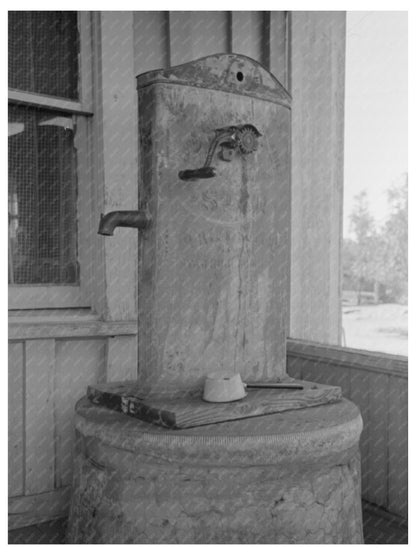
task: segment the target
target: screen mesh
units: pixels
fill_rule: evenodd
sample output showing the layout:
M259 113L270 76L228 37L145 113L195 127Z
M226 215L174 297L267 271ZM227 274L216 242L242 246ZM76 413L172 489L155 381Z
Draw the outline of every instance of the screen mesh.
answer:
M73 99L78 99L78 65L79 43L76 12L55 12L49 11L35 12L9 12L8 29L8 65L9 87L31 92Z
M73 284L78 282L78 270L76 246L76 153L74 147L74 118L67 114L28 107L9 105L9 282L16 284L33 284L48 283Z

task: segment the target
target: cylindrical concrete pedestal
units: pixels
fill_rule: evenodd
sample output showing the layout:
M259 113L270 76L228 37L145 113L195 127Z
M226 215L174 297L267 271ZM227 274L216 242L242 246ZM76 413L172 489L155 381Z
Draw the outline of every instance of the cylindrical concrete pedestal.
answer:
M77 440L72 498L68 534L70 543L322 543L363 543L360 486L360 463L358 443L362 427L361 415L355 405L346 400L333 404L179 431L170 431L92 404L83 398L76 407Z

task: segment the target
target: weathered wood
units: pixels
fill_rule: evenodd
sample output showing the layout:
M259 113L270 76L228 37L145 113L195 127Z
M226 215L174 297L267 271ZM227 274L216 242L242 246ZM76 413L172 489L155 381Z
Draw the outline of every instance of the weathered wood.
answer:
M408 516L408 385L407 380L395 377L391 377L389 382L388 393L389 416L388 435L388 508L391 512L407 518Z
M169 14L169 33L170 65L173 66L188 62L201 57L227 51L227 13L223 11L171 11Z
M170 64L169 25L169 12L157 11L133 11L134 41L134 69L135 75L151 70L164 67L168 67Z
M11 530L32 525L66 516L68 512L71 489L69 487L58 489L40 494L9 498L8 507L8 528Z
M25 476L25 494L33 494L51 490L54 486L55 456L54 411L54 397L55 387L54 383L55 361L55 341L49 340L29 340L25 342L26 379L25 388L25 429L26 433L25 438L26 469Z
M14 496L22 494L24 490L24 386L24 362L23 343L9 343L8 386L8 488L9 496Z
M307 356L301 357L294 355L292 350L287 352L287 371L289 375L298 379L308 379L329 385L339 386L342 390L343 396L350 399L350 383L349 366L342 366L341 362L337 365L333 364L331 360L327 360L325 356L325 349L321 345L322 356L309 359Z
M280 11L271 11L269 18L269 32L266 41L266 45L269 51L268 55L269 59L269 63L268 68L288 90L288 60L289 56L288 47L288 12Z
M9 310L22 309L36 309L40 307L45 308L69 308L83 306L83 301L80 287L76 286L52 286L54 285L44 286L40 285L35 287L27 286L10 286L8 292L8 306Z
M257 11L234 11L231 13L232 23L232 37L231 41L232 47L232 52L245 55L264 64L263 53L263 46L265 27L264 28L263 12Z
M91 12L83 11L78 11L78 25L80 37L80 53L79 62L80 66L79 70L80 74L79 85L80 89L79 94L83 107L88 110L92 116L93 110L93 90L92 67L92 57L94 57L92 39L92 16Z
M101 11L100 16L100 41L101 51L99 80L101 80L100 97L97 107L97 114L102 124L99 130L99 140L97 144L101 157L96 162L102 166L102 175L104 187L98 208L103 212L126 209L133 210L137 208L138 199L137 188L138 177L137 158L138 147L137 140L137 103L134 77L133 13L128 11L122 12L111 12ZM106 299L104 316L106 320L131 320L137 316L137 250L138 234L136 229L116 229L113 237L98 237L98 241L104 242L104 274L99 278L105 280L104 294Z
M72 472L74 432L73 420L75 403L83 394L88 383L105 381L105 340L72 340L70 341L56 341L56 368L55 417L56 451L55 474L55 488L71 484Z
M326 383L325 381L327 376L327 372L325 366L320 364L315 364L308 361L301 361L302 369L302 379L310 381L316 381L319 383Z
M344 396L355 402L359 407L363 417L364 425L360 443L361 449L363 498L376 504L397 515L407 518L407 369L408 363L405 357L363 351L290 339L287 346L288 374L299 379L305 372L309 379L340 386Z
M360 410L363 421L363 429L360 440L361 463L362 469L362 496L367 499L371 496L370 479L370 474L372 470L370 455L370 428L369 424L370 420L370 414L369 416L370 406L369 375L359 370L350 369L350 400L354 402Z
M303 370L304 364L299 364L299 362L296 358L288 356L287 357L287 365L286 369L287 373L289 376L298 380L302 380L303 378Z
M369 444L368 461L370 464L368 493L367 500L379 506L385 507L388 506L388 440L387 436L388 430L389 408L389 376L382 374L377 374L373 373L368 376L368 385L369 403L368 420L367 424L369 429L368 438Z
M56 322L44 323L40 322L36 323L22 323L10 324L9 329L9 339L14 340L56 338L108 337L111 336L133 336L137 335L137 321L112 321L107 322L95 320L87 321L67 321L57 320Z
M334 366L347 367L355 369L360 369L365 371L393 375L407 379L408 371L408 358L400 355L394 355L378 352L373 352L357 349L350 348L329 344L318 343L307 340L289 338L287 341L287 350L288 356L301 360L321 362Z
M140 390L136 381L93 385L88 387L87 394L89 400L94 403L161 426L175 429L188 428L221 422L304 408L339 401L342 396L340 388L302 381L297 383L304 386L304 390L248 390L247 395L244 399L227 403L208 403L202 400L201 394L185 399L145 399L140 397Z
M137 337L122 337L108 337L106 344L106 366L105 381L117 381L134 380L137 376Z
M342 224L343 147L345 46L345 12L335 12L293 11L291 15L291 92L293 100L292 141L292 163L291 280L291 336L321 342L337 344L340 338L341 326L340 254L341 250Z
M19 103L25 105L37 106L45 108L54 109L65 112L86 115L92 115L91 107L84 103L76 101L60 98L46 97L46 96L30 92L13 89L8 89L8 99Z
M100 269L96 267L91 257L91 240L96 234L96 220L97 216L93 208L94 207L91 183L91 177L93 173L92 164L92 122L87 118L77 118L76 131L74 138L74 148L77 153L77 193L73 192L73 201L76 205L77 221L77 236L72 239L75 243L73 248L77 253L79 268L79 280L83 307L93 307L94 292L97 275ZM91 56L89 63L91 67ZM91 95L91 88L88 95Z

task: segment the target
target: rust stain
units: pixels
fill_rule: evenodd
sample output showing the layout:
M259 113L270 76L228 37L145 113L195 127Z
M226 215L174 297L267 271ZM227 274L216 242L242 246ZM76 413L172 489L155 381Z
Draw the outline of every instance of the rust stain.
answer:
M247 209L249 197L248 189L247 184L248 179L247 176L246 165L243 161L242 172L242 176L240 194L239 204L239 208L244 217L247 215Z

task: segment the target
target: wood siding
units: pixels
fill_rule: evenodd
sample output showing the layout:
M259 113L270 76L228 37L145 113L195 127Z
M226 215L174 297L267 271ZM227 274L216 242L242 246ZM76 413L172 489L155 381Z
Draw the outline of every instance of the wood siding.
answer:
M408 393L407 359L402 357L309 343L296 340L289 340L287 350L287 366L288 374L296 378L309 380L341 387L344 396L352 401L360 408L364 425L360 443L362 463L362 495L364 499L402 517L407 518L408 506L408 427L407 423Z
M87 385L95 382L112 381L119 379L134 379L137 371L137 346L136 335L88 337L70 337L28 339L9 342L9 528L16 528L67 514L69 499L68 488L71 484L74 433L73 420L75 402L86 394Z

